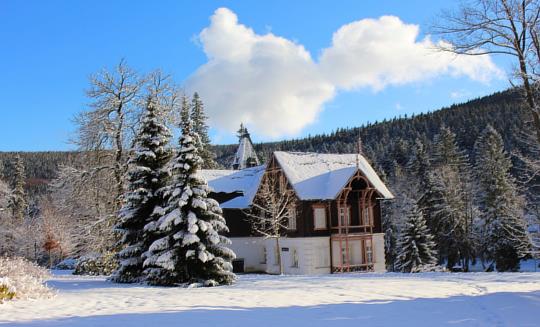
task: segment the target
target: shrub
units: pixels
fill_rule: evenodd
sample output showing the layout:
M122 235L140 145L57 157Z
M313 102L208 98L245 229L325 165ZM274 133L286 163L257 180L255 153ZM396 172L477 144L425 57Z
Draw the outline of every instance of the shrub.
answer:
M14 288L9 281L10 280L6 277L7 278L0 278L0 304L4 302L4 301L11 300L15 297L16 293Z
M54 269L61 270L74 270L77 263L77 260L72 258L67 258L69 259L65 259L58 263L54 268Z
M54 294L45 284L45 280L51 277L47 270L25 259L16 257L12 258L4 257L0 259L0 302L15 299L33 299L46 297L50 297Z
M444 266L433 264L424 264L426 265L421 265L416 267L411 270L411 273L428 272L448 272L448 270Z
M95 275L93 276L102 275L110 275L118 268L118 263L113 252L108 252L104 254L99 254L95 253L83 256L78 260L75 266L75 270L73 273L77 275Z

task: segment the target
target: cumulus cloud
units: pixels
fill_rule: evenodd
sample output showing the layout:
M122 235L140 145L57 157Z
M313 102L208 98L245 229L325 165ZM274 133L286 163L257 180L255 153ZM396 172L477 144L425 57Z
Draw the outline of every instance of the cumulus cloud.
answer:
M383 16L378 19L365 19L342 26L333 36L331 46L323 50L320 60L320 67L324 74L335 86L345 89L353 89L368 87L379 90L389 85L396 85L429 79L442 74L449 74L453 76L466 76L474 80L485 82L493 77L502 74L488 56L465 56L435 50L439 45L451 46L440 42L436 45L428 36L418 41L419 25L406 24L394 16Z
M393 16L384 16L377 19L363 19L343 26L334 33L330 47L323 50L316 62L302 45L271 33L259 35L250 28L239 23L236 14L225 8L219 8L212 17L210 25L201 32L198 38L208 59L207 63L198 68L187 80L186 87L189 91L198 91L205 102L212 126L233 131L241 121L252 127L258 134L274 137L297 134L305 127L316 120L325 103L333 98L337 90L349 90L369 87L375 90L380 90L389 85L396 85L426 80L442 75L463 76L482 82L501 76L501 72L488 56L457 56L451 53L434 51L436 44L428 36L419 40L419 25L407 24Z
M219 8L211 18L211 24L200 33L199 38L209 61L199 68L187 81L188 90L197 90L202 96L209 113L211 125L231 130L236 129L241 121L252 126L257 133L274 137L297 134L305 126L315 121L324 103L333 97L335 88L322 75L310 55L303 46L281 37L272 34L258 35L251 29L238 23L236 14L226 8Z

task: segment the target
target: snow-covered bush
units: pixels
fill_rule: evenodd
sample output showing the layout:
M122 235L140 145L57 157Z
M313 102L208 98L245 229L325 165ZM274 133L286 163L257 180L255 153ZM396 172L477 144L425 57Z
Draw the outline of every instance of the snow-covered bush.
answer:
M13 299L32 299L53 296L52 292L44 283L50 276L47 270L23 258L10 258L4 257L0 259L0 302Z
M77 260L73 258L67 258L58 263L54 268L54 269L61 270L74 270L77 263Z
M15 292L15 288L11 285L11 283L7 277L3 278L0 278L0 304L4 302L5 301L10 300L14 298L16 294Z
M95 253L83 256L78 260L75 266L75 270L72 274L81 275L95 275L93 276L102 275L109 276L117 269L118 263L113 252L109 252L104 254L99 254Z
M411 269L411 273L428 272L448 272L448 269L445 267L440 265L432 264L423 264L425 265L420 265L415 267Z

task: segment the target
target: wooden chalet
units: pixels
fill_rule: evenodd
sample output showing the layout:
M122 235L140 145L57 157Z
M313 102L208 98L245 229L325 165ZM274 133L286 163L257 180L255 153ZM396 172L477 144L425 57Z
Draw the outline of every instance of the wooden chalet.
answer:
M384 236L381 225L381 201L394 197L363 156L358 154L328 154L275 151L267 165L251 167L240 170L204 170L200 173L206 178L213 191L211 195L220 203L230 230L231 247L238 256L234 266L237 271L256 271L274 273L279 271L277 251L280 251L283 271L287 274L315 274L360 271L385 271L384 250ZM279 182L278 192L288 192L294 199L287 228L281 240L279 249L273 239L266 239L254 233L246 214L257 199L257 193L262 182L270 176Z

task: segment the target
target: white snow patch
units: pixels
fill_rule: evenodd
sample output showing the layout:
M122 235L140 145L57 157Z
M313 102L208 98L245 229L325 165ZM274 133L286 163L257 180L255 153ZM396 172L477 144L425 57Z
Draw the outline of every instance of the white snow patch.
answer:
M48 284L58 290L58 295L52 299L10 302L0 306L0 323L18 323L25 326L132 326L178 326L179 322L193 327L200 326L330 326L356 325L369 326L436 326L458 324L480 326L538 326L538 309L540 301L539 273L441 273L389 274L354 274L311 276L287 276L241 275L235 285L211 288L166 288L108 283L104 278L57 275Z

